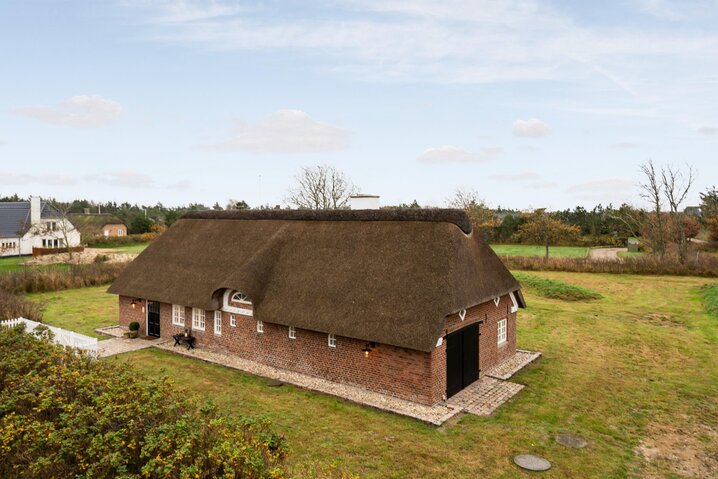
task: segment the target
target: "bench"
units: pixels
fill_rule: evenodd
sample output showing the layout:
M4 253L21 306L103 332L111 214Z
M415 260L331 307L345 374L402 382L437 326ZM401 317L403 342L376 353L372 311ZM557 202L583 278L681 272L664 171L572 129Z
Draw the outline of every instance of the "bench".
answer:
M173 336L175 341L174 346L180 345L183 343L187 344L187 350L195 348L195 342L196 338L194 336L182 334L178 334Z

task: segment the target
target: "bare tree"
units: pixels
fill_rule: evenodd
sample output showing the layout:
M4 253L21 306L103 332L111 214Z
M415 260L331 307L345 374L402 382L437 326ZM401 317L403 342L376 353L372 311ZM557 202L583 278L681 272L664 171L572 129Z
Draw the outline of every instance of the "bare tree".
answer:
M688 241L685 222L679 217L683 214L679 211L681 205L685 200L692 185L695 179L695 174L693 169L690 165L686 165L688 169L685 175L679 170L669 165L661 169L661 182L664 194L668 203L669 208L672 221L672 226L677 230L673 232L677 240L679 257L681 263L685 262L688 252Z
M652 241L653 251L662 258L665 254L666 250L666 236L665 225L662 215L662 207L663 185L651 159L648 162L640 165L640 169L644 176L644 182L639 184L640 188L640 196L645 199L652 205L653 213L649 218L649 229Z
M303 167L296 176L296 185L290 189L285 200L290 206L300 209L334 209L347 208L349 201L349 197L356 192L356 188L349 178L341 171L331 166L324 165L309 167Z
M447 202L450 207L465 210L469 217L474 229L481 232L482 236L486 237L493 227L498 226L499 222L495 217L494 212L485 202L479 195L476 190L466 190L458 188L455 192L453 197Z

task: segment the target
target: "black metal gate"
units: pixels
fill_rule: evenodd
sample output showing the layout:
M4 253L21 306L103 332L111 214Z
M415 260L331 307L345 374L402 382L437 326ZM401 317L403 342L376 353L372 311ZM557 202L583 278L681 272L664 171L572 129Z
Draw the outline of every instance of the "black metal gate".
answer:
M160 337L160 303L158 302L148 301L147 310L147 332L148 336Z
M452 396L462 389L475 381L479 378L479 329L478 324L473 324L446 336L446 358L447 398Z

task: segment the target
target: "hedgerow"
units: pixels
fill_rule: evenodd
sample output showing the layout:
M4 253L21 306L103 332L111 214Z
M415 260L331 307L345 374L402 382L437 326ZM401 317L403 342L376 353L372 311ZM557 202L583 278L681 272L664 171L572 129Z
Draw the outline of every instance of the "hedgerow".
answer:
M92 360L74 351L56 346L48 340L25 333L22 327L12 328L0 328L0 477L35 478L117 478L131 479L148 477L281 479L287 475L284 463L286 448L284 439L273 432L267 419L238 417L223 415L211 404L177 390L169 378L154 380L139 378L129 365L123 362Z

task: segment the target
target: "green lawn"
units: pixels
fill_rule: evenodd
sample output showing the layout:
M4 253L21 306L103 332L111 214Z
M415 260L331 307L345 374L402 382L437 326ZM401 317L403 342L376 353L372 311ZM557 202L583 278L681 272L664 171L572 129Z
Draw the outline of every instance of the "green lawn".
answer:
M648 463L634 452L642 441L668 456L699 458L693 477L712 477L718 454L718 320L702 311L702 285L718 283L704 278L529 272L535 276L584 287L600 293L604 297L587 302L569 302L537 296L530 288L524 292L530 308L519 312L518 347L543 352L545 356L513 379L527 386L515 399L502 406L491 418L465 416L438 429L407 418L362 407L335 398L292 387L269 388L261 378L154 349L140 351L107 360L132 362L140 375L169 374L180 385L215 402L228 413L267 415L287 438L292 451L290 461L296 464L333 461L350 471L369 478L470 477L495 478L538 477L518 471L509 459L517 453L537 453L552 460L553 469L540 475L547 478L683 477L664 458ZM575 432L587 438L590 446L579 451L555 444L553 436L561 432ZM108 312L116 308L113 297L79 291L71 303L102 298Z
M490 247L500 256L545 256L545 246L539 245L517 245L495 244ZM588 248L584 247L568 246L550 246L549 251L550 257L586 257L588 253Z
M151 244L147 242L145 243L117 244L99 244L92 247L93 248L112 249L115 253L120 253L139 254Z
M25 259L25 257L12 256L10 257L6 257L0 258L0 272L7 272L16 271L22 269L22 263Z
M647 253L641 252L619 252L617 253L619 257L630 258L638 258L643 256Z
M117 296L106 293L108 286L101 286L67 290L55 292L27 294L27 299L43 304L43 321L47 324L101 339L107 339L107 336L99 335L93 331L97 328L118 324L118 307Z
M26 268L51 269L66 269L70 266L66 264L33 265L31 266L26 266L22 263L31 257L25 256L20 257L15 256L9 257L0 258L0 274L6 272L13 272L22 271Z

